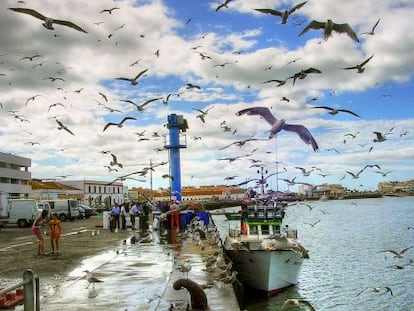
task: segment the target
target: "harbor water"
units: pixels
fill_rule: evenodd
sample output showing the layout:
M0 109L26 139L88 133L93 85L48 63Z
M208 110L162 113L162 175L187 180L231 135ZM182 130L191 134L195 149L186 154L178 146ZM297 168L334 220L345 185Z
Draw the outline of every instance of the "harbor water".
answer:
M264 299L252 293L247 293L247 302L245 309L249 311L279 310L286 299L300 297L307 300L318 310L347 311L351 310L372 311L382 310L387 311L414 311L414 262L414 248L406 250L401 258L394 258L394 254L384 250L394 250L399 252L408 247L414 246L414 197L386 197L376 199L336 200L296 203L288 207L284 223L297 229L301 243L308 249L310 258L304 261L298 284L269 299ZM237 225L237 221L226 221L224 215L216 215L213 219L223 235L230 227ZM386 286L393 292L387 291Z

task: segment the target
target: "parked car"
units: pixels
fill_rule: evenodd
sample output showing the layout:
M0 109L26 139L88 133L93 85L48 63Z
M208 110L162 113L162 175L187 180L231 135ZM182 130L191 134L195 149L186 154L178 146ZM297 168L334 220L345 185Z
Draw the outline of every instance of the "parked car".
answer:
M79 219L87 218L91 217L89 216L97 215L97 214L96 210L87 205L83 204L79 204L78 206L79 212Z

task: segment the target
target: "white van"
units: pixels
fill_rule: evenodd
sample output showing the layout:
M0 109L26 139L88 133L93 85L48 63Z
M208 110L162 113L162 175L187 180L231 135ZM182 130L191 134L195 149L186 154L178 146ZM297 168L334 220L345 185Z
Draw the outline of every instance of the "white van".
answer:
M32 224L34 220L41 211L38 208L36 201L32 199L10 199L8 203L8 215L7 224L16 224L20 227L26 227Z
M1 227L7 224L8 220L8 193L0 191L0 227Z
M49 211L49 213L50 217L53 213L57 213L60 220L63 221L70 220L72 221L79 217L78 201L75 199L61 199L59 200L52 200L39 202L39 204L44 203L48 203L50 206Z

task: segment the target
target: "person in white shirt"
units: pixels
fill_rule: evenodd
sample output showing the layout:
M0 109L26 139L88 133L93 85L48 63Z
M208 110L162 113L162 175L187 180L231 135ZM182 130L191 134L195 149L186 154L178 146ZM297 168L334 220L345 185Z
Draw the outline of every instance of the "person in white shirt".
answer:
M126 229L126 215L127 217L126 204L128 203L123 203L121 206L120 210L121 224L121 229L124 230Z

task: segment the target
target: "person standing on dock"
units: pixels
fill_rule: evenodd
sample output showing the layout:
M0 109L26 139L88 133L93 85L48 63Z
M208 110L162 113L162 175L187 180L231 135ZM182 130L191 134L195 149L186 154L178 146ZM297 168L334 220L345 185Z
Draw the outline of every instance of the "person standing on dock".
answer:
M180 208L177 200L171 200L170 209L171 213L170 216L170 227L172 231L175 228L173 227L177 228L177 231L181 230L180 229L179 217L180 213L179 212L179 208Z
M44 209L39 216L37 216L32 225L32 233L35 234L38 240L38 244L37 251L38 255L46 255L45 251L44 238L41 230L41 226L45 223L47 222L48 210Z
M122 230L125 230L126 228L126 220L127 212L129 211L129 208L126 206L129 204L127 203L123 203L121 206L120 210L121 224ZM127 207L128 209L128 211L127 211Z
M119 229L120 227L120 207L118 203L116 202L115 201L114 205L111 210L111 214L113 214L115 218L115 221L116 227L114 228Z
M137 208L137 203L135 203L133 202L130 207L129 213L130 217L131 226L131 230L135 230L135 218L136 218L138 213Z
M52 215L52 219L48 222L50 233L50 237L52 250L52 254L59 254L59 243L61 232L61 221L60 221L57 213L53 213Z
M149 202L145 201L142 206L142 217L141 215L142 220L140 223L141 228L142 230L146 230L150 227L148 225L149 219L149 215L151 211L151 206Z

